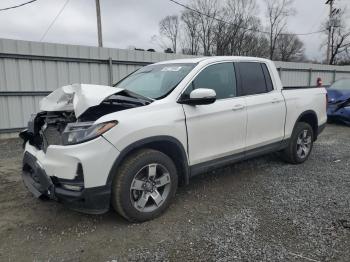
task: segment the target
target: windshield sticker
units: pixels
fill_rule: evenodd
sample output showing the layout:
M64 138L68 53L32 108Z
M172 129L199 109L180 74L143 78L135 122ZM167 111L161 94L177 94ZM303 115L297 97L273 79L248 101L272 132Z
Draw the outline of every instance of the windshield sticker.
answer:
M176 66L178 67L165 67L160 71L173 72L177 72L181 70L183 68L180 66Z

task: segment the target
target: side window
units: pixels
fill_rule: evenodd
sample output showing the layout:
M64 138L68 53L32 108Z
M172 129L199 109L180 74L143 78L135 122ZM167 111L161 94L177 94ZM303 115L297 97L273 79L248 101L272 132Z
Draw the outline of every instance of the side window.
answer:
M188 97L192 90L200 88L206 88L215 90L218 99L230 98L236 96L236 79L234 67L233 63L220 63L222 64L217 64L209 66L199 73L197 77L194 79L183 95Z
M269 92L273 91L273 86L270 74L268 69L266 65L267 64L261 64L265 78L265 80L268 93Z
M250 62L239 62L241 63L237 63L239 70L241 79L243 96L244 95L249 95L260 94L264 93L269 92L268 89L266 82L265 77L263 70L263 68L260 63ZM271 86L272 88L272 84L271 82Z

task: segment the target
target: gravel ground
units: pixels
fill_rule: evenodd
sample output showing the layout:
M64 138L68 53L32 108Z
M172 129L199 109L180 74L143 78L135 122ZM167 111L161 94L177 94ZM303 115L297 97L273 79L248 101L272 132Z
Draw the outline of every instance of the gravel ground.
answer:
M141 224L130 224L113 212L98 216L86 215L74 212L55 202L36 200L27 191L20 180L21 158L20 140L0 140L0 261L175 261L179 260L210 261L350 261L350 129L342 126L330 125L316 143L311 157L306 163L296 166L285 164L274 154L230 166L192 179L190 185L179 189L175 202L163 216L155 220Z

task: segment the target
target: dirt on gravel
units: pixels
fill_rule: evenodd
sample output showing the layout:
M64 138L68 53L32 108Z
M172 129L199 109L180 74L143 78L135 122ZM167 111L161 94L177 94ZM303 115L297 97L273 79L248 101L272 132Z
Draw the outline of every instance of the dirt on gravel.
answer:
M290 165L281 161L276 154L269 155L226 167L191 179L189 186L179 188L175 201L164 215L157 219L140 224L130 224L111 211L103 215L86 215L75 212L56 202L35 199L24 187L21 180L21 159L22 155L21 142L16 139L0 141L0 261L194 261L350 261L350 128L337 125L329 125L316 143L310 159L302 165Z

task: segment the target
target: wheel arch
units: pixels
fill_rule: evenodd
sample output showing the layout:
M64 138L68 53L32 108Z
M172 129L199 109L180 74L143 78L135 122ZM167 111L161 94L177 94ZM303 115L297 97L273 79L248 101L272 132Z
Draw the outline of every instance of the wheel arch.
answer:
M113 178L116 173L118 168L122 163L124 159L134 152L140 149L147 148L154 149L159 151L167 155L173 160L178 172L179 180L179 185L187 185L189 182L189 168L187 154L183 146L180 141L173 137L169 136L154 136L137 141L131 144L121 151L119 155L116 159L109 173L107 180L107 184L110 185L112 184Z
M308 123L312 127L314 135L314 141L316 141L319 133L318 130L319 127L318 122L318 118L316 112L312 110L307 110L300 114L295 123L293 129L293 133L297 123L302 122Z

